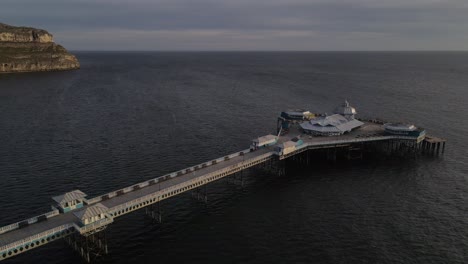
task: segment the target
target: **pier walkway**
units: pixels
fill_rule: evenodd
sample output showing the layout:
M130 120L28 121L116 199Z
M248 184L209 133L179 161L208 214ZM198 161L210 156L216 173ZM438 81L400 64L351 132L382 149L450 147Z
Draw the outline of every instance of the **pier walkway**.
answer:
M196 188L229 175L259 164L271 159L274 153L271 147L252 152L246 150L181 170L167 175L143 182L87 200L87 204L82 208L66 213L59 213L57 209L44 215L23 221L0 228L0 260L4 259L64 237L74 232L87 233L110 223L116 218L142 208L179 194ZM82 211L98 203L108 208L108 216L102 222L98 221L84 227L74 213Z
M346 135L330 137L313 137L302 134L303 145L299 146L295 151L279 157L274 150L276 146L271 146L252 151L248 149L241 151L159 177L152 179L118 190L89 199L83 199L82 207L66 212L58 206L53 208L51 212L6 226L0 228L0 261L56 240L77 234L85 236L89 236L102 230L119 217L145 207L149 208L154 204L187 191L195 189L212 182L254 166L264 163L269 160L281 160L298 154L306 150L322 148L331 148L358 143L382 141L403 140L416 144L420 143L421 139L412 137L385 135L381 125L366 122L365 126ZM279 137L278 144L288 141L301 132L291 130L289 134ZM87 257L82 254L89 262L89 253Z

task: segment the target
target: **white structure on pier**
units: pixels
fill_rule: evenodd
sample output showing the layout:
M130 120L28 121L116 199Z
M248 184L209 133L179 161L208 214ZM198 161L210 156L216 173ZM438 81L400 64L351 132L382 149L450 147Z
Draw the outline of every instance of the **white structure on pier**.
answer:
M261 147L265 147L276 144L278 139L278 137L273 135L266 135L253 140L252 141L250 149L253 150L255 150Z
M347 148L351 150L352 145L368 142L381 142L395 149L401 150L400 145L417 147L410 152L421 148L432 153L439 152L440 147L444 148L445 140L435 138L425 139L420 145L419 138L412 136L389 134L383 134L384 129L381 124L366 122L366 128L361 131L354 131L348 135L331 138L317 137L303 137L277 136L271 135L254 140L255 146L263 146L254 150L247 149L151 179L117 190L88 199L83 198L87 195L78 190L54 197L61 210L65 208L73 212L60 211L54 207L52 211L38 216L0 227L0 261L39 247L61 238L67 239L72 246L76 250L89 262L89 253L97 249L107 254L105 235L101 232L117 218L143 208L148 209L147 213L153 218L156 213L160 215L153 206L167 199L192 190L199 192L201 187L242 171L248 168L262 164L272 167L271 161L279 161L310 150L321 149ZM341 131L363 124L351 116L336 114L333 116L315 119L314 123L306 122L311 125L319 124L316 130L323 126ZM278 174L284 174L284 167L278 164ZM70 209L77 203L82 204L83 208L79 209ZM93 245L88 248L88 241L92 241Z
M53 197L52 199L57 203L60 210L65 213L69 211L83 207L84 203L86 200L84 197L88 196L83 192L79 190L74 190L58 196Z
M108 208L100 203L97 203L97 204L86 208L86 209L76 212L74 212L74 215L80 220L83 225L87 225L98 221L102 219L105 219L107 214L108 214L109 208Z
M305 122L300 125L304 132L304 133L319 136L337 136L345 134L350 132L354 129L360 127L365 123L355 119L354 116L357 112L356 112L355 108L351 107L346 100L342 105L338 106L335 110L335 114L331 115L320 116L309 121Z
M335 107L334 114L338 114L343 116L350 120L353 119L354 119L354 115L358 114L357 113L355 108L350 106L348 101L346 99L345 102L341 105L336 108Z

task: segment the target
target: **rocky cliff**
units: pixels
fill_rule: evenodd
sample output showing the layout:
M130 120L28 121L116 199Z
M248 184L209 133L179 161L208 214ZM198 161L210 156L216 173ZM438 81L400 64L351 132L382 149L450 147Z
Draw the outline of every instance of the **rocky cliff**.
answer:
M25 27L15 27L0 23L0 73L18 72L48 71L77 69L81 66L75 56L71 54L64 48L53 41L53 35L44 30Z

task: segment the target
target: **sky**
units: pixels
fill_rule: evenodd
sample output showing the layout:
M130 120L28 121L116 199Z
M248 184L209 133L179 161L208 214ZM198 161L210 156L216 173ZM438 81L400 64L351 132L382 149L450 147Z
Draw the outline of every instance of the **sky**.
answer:
M429 50L468 50L468 0L125 0L0 0L0 22L12 25L42 28L53 34L56 42L71 50L122 51L132 50L189 51L332 51Z

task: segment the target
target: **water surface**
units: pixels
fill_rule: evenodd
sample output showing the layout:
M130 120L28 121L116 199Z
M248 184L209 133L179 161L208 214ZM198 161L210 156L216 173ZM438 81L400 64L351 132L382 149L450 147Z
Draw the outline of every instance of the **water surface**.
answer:
M278 53L221 53L217 52L177 53L115 53L89 52L77 54L82 66L78 71L0 75L0 226L48 211L53 196L78 188L91 197L246 148L250 139L275 131L277 113L287 108L306 108L316 112L329 112L346 98L356 108L361 117L377 117L394 121L409 121L426 128L430 134L447 138L449 142L442 158L395 159L356 163L320 164L309 170L301 170L279 177L260 171L251 172L243 189L221 181L208 187L209 201L206 206L185 194L163 202L163 225L154 224L145 217L143 210L118 219L108 230L110 255L102 261L106 263L175 263L466 263L468 247L467 207L468 201L467 113L468 53L419 52L383 53L316 52ZM81 259L61 240L9 260L4 263L81 263Z

